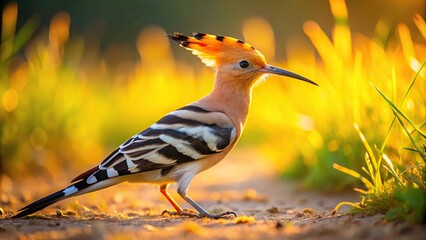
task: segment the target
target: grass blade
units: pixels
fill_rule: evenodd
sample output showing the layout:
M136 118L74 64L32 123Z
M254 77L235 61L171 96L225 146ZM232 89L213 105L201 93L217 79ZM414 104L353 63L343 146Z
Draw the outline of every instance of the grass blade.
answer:
M368 156L365 157L368 169L370 173L372 180L376 185L379 184L381 185L381 178L379 170L380 166L380 164L375 157L374 153L368 142L356 123L354 123L354 127L360 137L363 144L367 151L368 155Z
M402 186L404 186L404 184L398 175L393 166L393 163L392 162L386 154L383 154L382 156L385 161L389 167L389 168L385 166L384 165L385 170L386 168L400 184Z
M417 151L422 158L425 163L426 161L426 155L422 150L417 144L409 132L401 119L398 115L396 115L399 123L403 129L406 134L409 138L411 142L417 150Z
M347 168L335 163L333 163L333 168L356 178L360 180L365 184L368 189L372 189L373 187L373 185L369 180L362 176L357 172L353 170Z
M396 116L396 114L397 114L406 120L421 136L426 139L426 134L422 132L420 128L415 124L399 109L384 93L377 87L372 83L370 82L373 86L375 88L388 104L394 112Z
M405 147L403 148L402 149L413 152L418 152L418 150L414 148Z
M403 97L401 102L400 105L401 107L403 104L403 103L414 84L420 74L421 70L422 71L426 64L426 61L424 61L422 65L417 72L415 76L409 86Z

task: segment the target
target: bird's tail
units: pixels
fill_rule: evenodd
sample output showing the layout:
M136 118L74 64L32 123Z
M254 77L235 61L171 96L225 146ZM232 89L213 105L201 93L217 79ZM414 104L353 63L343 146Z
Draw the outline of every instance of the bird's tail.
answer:
M28 205L19 210L17 214L12 217L13 218L20 218L38 211L61 200L77 195L78 192L83 190L90 186L90 185L85 182L87 181L80 181L78 182L73 184L61 190L51 194Z
M17 214L11 218L20 218L29 215L57 202L65 199L71 197L79 195L85 193L94 191L114 185L118 182L114 181L111 181L111 179L104 180L104 181L92 184L87 183L86 179L81 179L80 181L76 182L61 190L51 194L28 205L19 210Z

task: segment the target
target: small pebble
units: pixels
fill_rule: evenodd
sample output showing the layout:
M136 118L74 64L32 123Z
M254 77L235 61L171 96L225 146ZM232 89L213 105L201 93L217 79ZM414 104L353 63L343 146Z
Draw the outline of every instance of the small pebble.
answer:
M62 214L69 216L73 216L77 214L76 212L69 210L66 211Z
M275 228L277 229L281 229L285 226L284 225L281 221L277 221L275 225Z
M305 208L305 210L304 208L302 212L304 213L311 214L313 214L315 212L312 208Z
M272 208L267 209L268 212L274 214L278 213L279 212L278 207L273 206Z
M300 212L296 214L296 217L301 218L299 217L304 217L305 216L304 213Z

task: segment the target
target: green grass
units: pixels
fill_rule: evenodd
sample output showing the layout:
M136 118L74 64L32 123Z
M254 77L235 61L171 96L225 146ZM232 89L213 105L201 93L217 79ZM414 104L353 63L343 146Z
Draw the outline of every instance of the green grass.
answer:
M347 204L352 206L351 212L371 215L379 213L385 214L389 220L403 220L411 222L426 222L426 208L426 149L425 144L426 136L421 129L426 123L417 125L402 111L400 107L412 89L419 75L422 71L426 63L426 61L419 70L416 76L412 81L398 106L387 97L379 88L372 84L374 88L388 105L393 113L394 117L391 123L387 134L383 141L382 146L373 150L356 123L355 127L367 151L364 160L364 165L362 174L337 164L333 165L336 169L358 179L363 183L366 190L358 190L361 194L361 202L357 203L349 203L345 202L337 205L334 211L335 212L343 205ZM400 128L408 139L412 146L408 147L401 147L402 151L407 151L414 152L416 155L409 159L404 159L401 155L399 156L400 162L398 166L394 166L396 160L392 160L385 154L384 150L392 130L395 122L398 122Z

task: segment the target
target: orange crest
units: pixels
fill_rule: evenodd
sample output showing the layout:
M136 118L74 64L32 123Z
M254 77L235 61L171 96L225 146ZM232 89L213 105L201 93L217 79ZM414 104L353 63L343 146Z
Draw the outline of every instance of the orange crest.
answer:
M199 57L206 66L215 67L221 64L242 59L252 59L260 65L265 64L265 58L261 53L249 44L237 39L231 37L211 35L212 34L194 33L192 37L185 36L177 32L169 35L170 38L180 43L181 46L191 51L195 55Z

